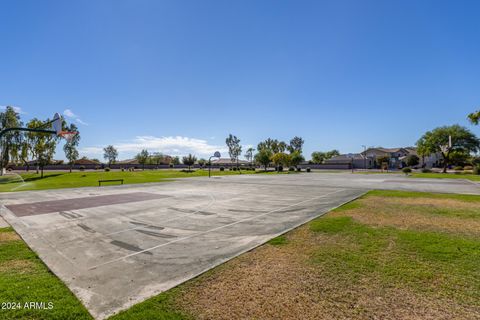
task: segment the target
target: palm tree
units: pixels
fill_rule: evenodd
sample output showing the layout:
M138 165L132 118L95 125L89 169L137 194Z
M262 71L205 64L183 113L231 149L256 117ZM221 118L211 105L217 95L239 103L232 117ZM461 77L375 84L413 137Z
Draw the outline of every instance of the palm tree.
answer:
M248 148L245 154L245 156L252 166L253 162L253 152L256 150L252 147Z
M190 154L188 156L184 156L182 160L183 160L183 164L187 165L188 167L188 171L190 171L191 166L195 163L197 159L194 155Z

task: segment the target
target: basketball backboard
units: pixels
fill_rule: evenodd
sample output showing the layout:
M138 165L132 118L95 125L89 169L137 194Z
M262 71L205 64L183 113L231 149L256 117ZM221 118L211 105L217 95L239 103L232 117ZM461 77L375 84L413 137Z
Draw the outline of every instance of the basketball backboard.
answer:
M60 134L62 131L62 119L59 113L55 113L54 118L53 116L52 127L54 131L56 131L57 134Z

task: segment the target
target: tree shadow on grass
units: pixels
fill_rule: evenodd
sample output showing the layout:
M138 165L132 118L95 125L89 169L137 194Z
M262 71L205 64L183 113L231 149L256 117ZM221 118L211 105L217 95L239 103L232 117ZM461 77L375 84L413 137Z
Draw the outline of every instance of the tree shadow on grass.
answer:
M44 175L43 179L40 174L37 176L26 178L23 180L26 182L30 182L34 181L47 179L53 177L55 177L60 176L65 174L63 173L56 173L54 174Z

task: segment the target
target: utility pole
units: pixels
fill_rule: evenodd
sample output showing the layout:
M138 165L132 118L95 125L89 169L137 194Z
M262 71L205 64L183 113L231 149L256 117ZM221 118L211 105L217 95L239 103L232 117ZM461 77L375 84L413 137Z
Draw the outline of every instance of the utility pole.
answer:
M364 149L364 168L366 171L367 167L367 160L366 156L367 158L366 151L366 145L362 145L362 146Z

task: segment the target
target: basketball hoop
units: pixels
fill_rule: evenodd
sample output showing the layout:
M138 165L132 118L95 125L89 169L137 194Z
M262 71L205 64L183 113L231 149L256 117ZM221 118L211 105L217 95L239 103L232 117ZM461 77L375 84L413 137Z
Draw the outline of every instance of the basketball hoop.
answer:
M62 138L64 138L69 144L73 139L78 133L79 132L71 131L73 132L65 131L60 131L57 135Z

